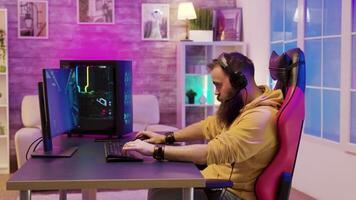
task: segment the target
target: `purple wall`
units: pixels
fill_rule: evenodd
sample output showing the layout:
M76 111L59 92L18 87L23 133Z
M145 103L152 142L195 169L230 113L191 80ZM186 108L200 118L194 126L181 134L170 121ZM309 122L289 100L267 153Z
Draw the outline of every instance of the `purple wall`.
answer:
M161 110L161 123L176 125L176 43L184 37L184 23L176 20L178 0L173 1L161 0L151 1L115 0L115 24L107 25L77 25L77 19L76 0L48 0L49 14L49 39L18 39L17 34L17 1L0 0L0 7L8 8L9 31L8 40L9 48L10 85L10 117L11 141L16 131L22 126L20 109L23 96L37 93L37 83L41 78L41 69L45 67L58 67L60 59L127 59L133 61L133 94L152 94L158 96ZM170 3L170 41L141 41L141 3ZM202 7L235 7L235 0L195 0L194 5ZM13 142L11 142L11 154L15 155Z

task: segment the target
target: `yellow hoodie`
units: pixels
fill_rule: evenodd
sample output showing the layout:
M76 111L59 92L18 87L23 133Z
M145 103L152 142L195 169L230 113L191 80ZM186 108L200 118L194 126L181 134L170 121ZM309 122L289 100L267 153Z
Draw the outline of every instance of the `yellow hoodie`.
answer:
M278 147L278 143L276 135L275 118L277 112L283 100L283 93L279 90L272 90L265 86L258 86L264 93L258 97L241 109L240 114L234 121L229 128L221 127L218 125L216 116L210 116L202 121L203 133L208 141L208 152L207 161L208 167L201 172L205 178L232 179L234 185L230 191L243 199L256 199L254 191L254 187L256 179L263 169L266 167L273 157Z

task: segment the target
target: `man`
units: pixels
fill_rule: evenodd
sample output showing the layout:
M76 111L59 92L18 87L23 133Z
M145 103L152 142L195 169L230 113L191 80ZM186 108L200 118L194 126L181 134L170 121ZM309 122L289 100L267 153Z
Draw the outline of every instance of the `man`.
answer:
M266 86L257 86L254 77L254 66L250 59L239 53L223 53L208 66L212 79L216 89L215 93L221 104L215 116L209 116L205 120L191 125L185 128L165 136L153 132L145 131L139 132L137 136L143 136L148 137L144 140L137 140L126 143L123 149L129 153L133 151L149 156L153 155L155 159L162 160L160 159L183 161L191 161L197 164L205 164L209 165L201 172L205 178L229 179L234 182L234 186L226 191L222 192L222 199L256 199L254 191L254 185L257 177L272 159L277 150L278 142L276 136L276 127L274 118L283 100L283 96L280 90L273 91ZM208 144L198 144L182 146L160 146L154 144L170 143L175 142L200 140L202 139L208 140ZM156 195L165 195L162 191Z

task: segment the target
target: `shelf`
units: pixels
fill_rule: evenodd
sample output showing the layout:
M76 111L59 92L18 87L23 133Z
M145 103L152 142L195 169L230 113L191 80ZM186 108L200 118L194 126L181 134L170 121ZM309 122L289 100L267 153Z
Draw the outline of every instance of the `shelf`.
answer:
M217 106L219 105L207 104L185 104L186 107L212 107Z
M0 165L0 174L8 174L9 173L9 169L8 166L4 165Z
M246 43L239 41L222 41L206 42L198 42L188 41L185 41L181 42L182 44L192 46L233 46L231 45L245 46L246 44Z
M211 115L215 114L220 104L217 100L215 94L215 88L210 73L208 72L207 65L214 59L223 52L240 52L246 55L246 43L237 41L214 41L210 42L182 42L178 44L177 53L177 110L177 125L180 129L191 124L202 120ZM186 94L191 90L196 93L194 100L194 104L188 104L189 100Z
M189 76L209 76L209 74L204 74L206 73L202 74L204 73L187 73L184 75Z
M10 167L9 158L9 128L8 130L9 124L9 76L8 53L8 32L7 9L5 8L0 8L0 30L3 31L2 38L2 45L3 49L2 53L3 53L0 59L0 91L1 95L0 100L0 119L1 133L5 133L0 135L0 172L1 174L5 173L9 173L9 165Z

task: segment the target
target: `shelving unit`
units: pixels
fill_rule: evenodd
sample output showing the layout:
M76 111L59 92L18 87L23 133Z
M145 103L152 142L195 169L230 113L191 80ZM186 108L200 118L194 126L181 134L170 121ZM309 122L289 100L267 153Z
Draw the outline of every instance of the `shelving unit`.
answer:
M0 174L6 174L10 172L9 146L9 91L8 86L9 88L8 65L8 55L7 51L8 47L7 38L8 31L7 30L7 9L0 9L0 95L0 153Z
M213 115L218 108L219 104L214 94L214 86L212 83L211 77L206 69L207 64L223 52L240 52L246 55L246 43L231 41L221 41L217 42L182 42L178 44L177 54L177 127L182 128L199 121L210 115ZM197 93L194 103L188 103L186 92L191 89Z

